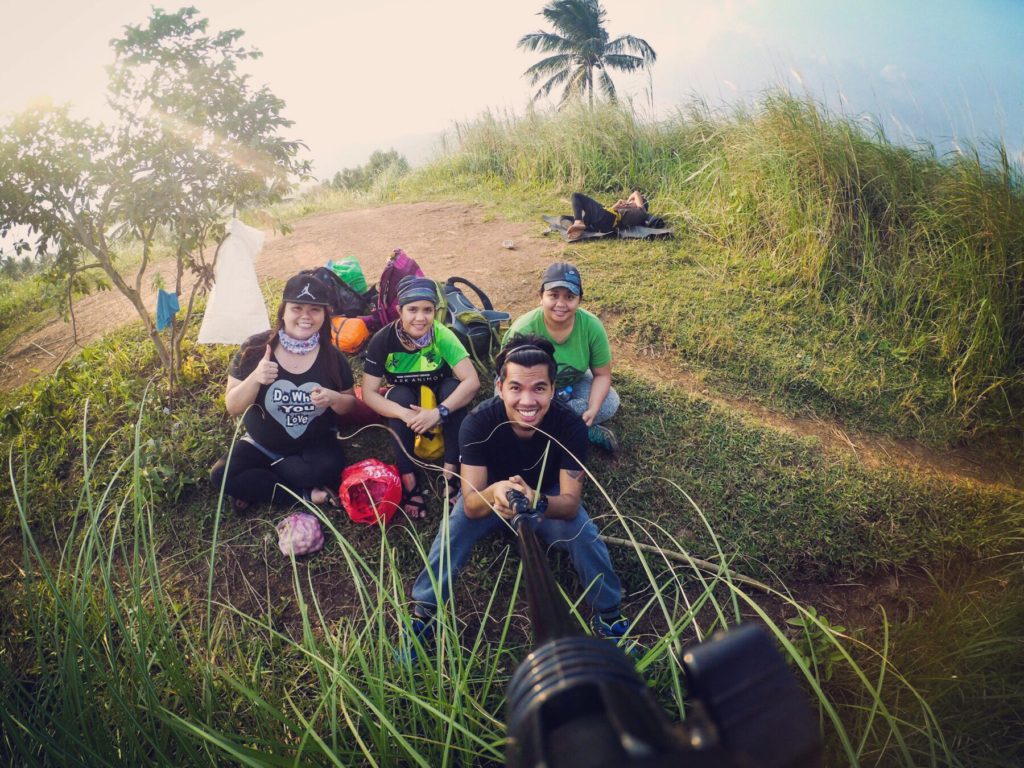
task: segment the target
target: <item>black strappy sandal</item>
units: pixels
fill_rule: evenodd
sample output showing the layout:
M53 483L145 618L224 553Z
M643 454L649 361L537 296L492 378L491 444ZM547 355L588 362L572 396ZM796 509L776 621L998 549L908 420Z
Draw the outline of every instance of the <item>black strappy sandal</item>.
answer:
M243 499L229 496L229 505L232 511L236 514L243 514L251 508L251 503Z
M342 510L342 505L340 499L337 494L327 487L320 487L318 489L324 492L326 498L322 505L323 506L333 510Z
M461 493L461 478L457 475L453 474L446 478L445 479L445 485L448 497L454 503L455 498Z
M426 518L428 509L425 493L418 480L417 480L413 488L407 491L403 486L402 506L407 516L415 520L421 520ZM405 507L413 507L415 511L411 515ZM419 497L418 502L414 497Z

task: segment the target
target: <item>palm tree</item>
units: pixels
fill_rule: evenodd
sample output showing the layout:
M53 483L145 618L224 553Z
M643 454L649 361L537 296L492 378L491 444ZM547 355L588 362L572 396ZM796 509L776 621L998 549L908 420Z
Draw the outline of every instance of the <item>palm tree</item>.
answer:
M597 78L600 91L610 100L616 100L616 91L608 70L632 72L656 62L656 53L645 40L627 34L610 41L604 25L606 13L599 0L551 0L540 13L557 32L540 31L524 35L516 45L526 50L552 54L534 64L523 73L530 77L531 86L544 81L534 96L534 100L547 95L557 86L564 85L560 106L575 96L587 95L593 106L595 69L599 71Z

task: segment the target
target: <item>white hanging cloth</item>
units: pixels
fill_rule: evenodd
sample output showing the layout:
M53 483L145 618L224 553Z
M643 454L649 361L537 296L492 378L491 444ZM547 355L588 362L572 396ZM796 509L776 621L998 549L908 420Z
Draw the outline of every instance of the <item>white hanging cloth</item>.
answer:
M198 343L217 344L239 344L252 335L270 329L268 313L255 271L255 261L263 247L264 233L233 218L228 225L229 233L219 247L216 258L215 279L206 307L198 338Z

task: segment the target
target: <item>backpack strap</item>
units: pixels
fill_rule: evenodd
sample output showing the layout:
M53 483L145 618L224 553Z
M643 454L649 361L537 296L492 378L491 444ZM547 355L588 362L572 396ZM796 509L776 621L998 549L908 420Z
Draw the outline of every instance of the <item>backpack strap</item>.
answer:
M484 291L467 279L457 276L451 276L446 282L447 285L455 286L460 282L472 290L476 294L480 301L483 309L488 310L493 310L493 305L491 301Z
M451 325L449 317L450 311L448 304L447 296L443 284L438 281L433 281L435 285L436 299L435 320L443 324Z

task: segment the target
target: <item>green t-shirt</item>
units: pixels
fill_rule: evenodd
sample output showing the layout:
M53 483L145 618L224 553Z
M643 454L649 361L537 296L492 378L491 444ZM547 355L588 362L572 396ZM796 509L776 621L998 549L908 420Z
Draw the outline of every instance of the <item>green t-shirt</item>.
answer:
M469 355L453 331L435 320L433 328L433 341L424 349L411 352L404 349L395 332L395 325L401 321L397 320L378 331L368 345L364 365L364 374L383 378L388 384L419 384L434 385L444 379L452 376L454 367Z
M536 334L553 342L555 350L555 358L557 365L556 388L560 389L581 379L586 371L611 363L611 354L607 334L600 320L593 314L582 308L577 308L572 330L563 343L556 343L547 330L544 321L542 307L538 307L516 319L503 338L503 347L517 334Z

